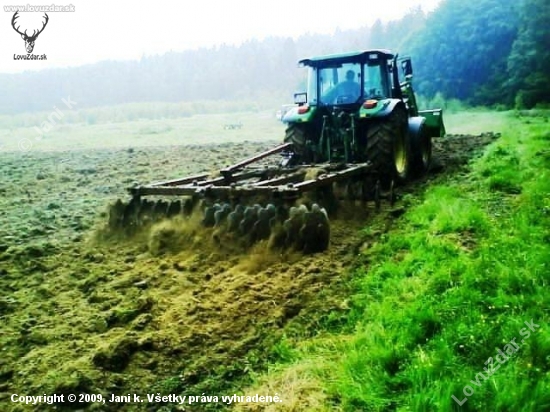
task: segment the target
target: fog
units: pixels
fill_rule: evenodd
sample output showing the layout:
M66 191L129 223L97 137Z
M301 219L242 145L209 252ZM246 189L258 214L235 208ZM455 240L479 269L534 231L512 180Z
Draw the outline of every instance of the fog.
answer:
M139 2L120 0L115 2L103 0L87 2L77 0L65 3L53 3L57 6L74 5L74 12L48 12L49 20L47 27L37 38L33 54L46 56L46 60L32 61L15 60L14 55L26 55L25 43L10 25L16 3L3 4L3 22L0 26L0 72L16 72L54 67L75 66L105 60L137 59L145 55L161 54L170 51L180 51L223 44L237 44L250 39L261 40L270 36L296 37L309 33L326 33L372 25L377 19L387 21L400 18L413 7L421 6L424 11L429 12L439 4L441 0L391 0L381 1L351 0L334 5L311 0L292 1L288 0L268 1L237 0L227 1L214 0L191 3L166 0ZM39 28L43 13L21 12L18 21L22 28L29 27L29 34L35 28ZM51 1L33 1L31 5L52 5Z

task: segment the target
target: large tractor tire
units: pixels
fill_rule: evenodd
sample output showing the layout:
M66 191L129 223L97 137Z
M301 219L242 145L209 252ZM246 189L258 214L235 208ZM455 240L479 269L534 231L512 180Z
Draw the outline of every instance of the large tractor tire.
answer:
M420 176L428 170L431 164L432 154L432 142L431 138L428 134L425 127L422 124L419 129L414 133L410 133L411 159L411 170L416 176Z
M309 133L307 129L304 125L299 125L290 123L288 126L285 133L284 143L292 143L294 152L297 156L296 160L300 163L311 163L313 160L311 150L308 150L306 143L309 138L308 135Z
M372 123L368 126L366 133L366 147L365 156L367 160L373 163L375 169L380 175L380 180L384 185L388 185L392 180L405 181L409 177L411 156L410 151L410 147L407 135L408 119L406 111L398 106L386 117L379 119L373 119Z

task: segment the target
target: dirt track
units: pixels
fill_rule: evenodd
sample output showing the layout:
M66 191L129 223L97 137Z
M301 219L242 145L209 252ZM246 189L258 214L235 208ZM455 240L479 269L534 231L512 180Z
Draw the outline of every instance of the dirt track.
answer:
M246 374L264 354L264 350L293 318L306 326L332 310L345 310L345 298L330 292L339 288L357 254L391 226L403 206L398 203L395 209L385 207L380 213L354 208L331 222L331 247L327 252L311 256L271 253L262 243L247 251L235 249L233 245L216 245L206 232L196 234L185 249L177 253L154 256L148 253L148 234L131 242L99 243L89 241L100 212L133 181L144 182L215 169L272 146L262 143L235 144L130 150L37 154L32 157L13 153L4 154L2 163L1 210L3 224L0 228L0 312L5 332L0 342L6 355L0 361L0 404L7 402L6 393L59 393L83 392L94 393L215 393L231 387L231 381ZM418 195L429 181L457 171L481 148L495 139L493 134L477 136L452 136L434 140L435 166L431 175L398 190ZM196 164L197 151L207 163ZM360 232L368 225L372 230Z

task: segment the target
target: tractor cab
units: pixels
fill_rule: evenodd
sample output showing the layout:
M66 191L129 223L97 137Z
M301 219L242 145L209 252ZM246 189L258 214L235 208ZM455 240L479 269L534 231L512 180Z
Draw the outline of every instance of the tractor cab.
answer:
M295 94L296 103L300 105L308 104L310 106L340 106L344 105L359 106L369 99L383 99L391 97L393 85L390 73L390 68L393 63L393 55L383 50L365 51L319 57L301 60L299 64L308 69L307 92Z
M307 69L308 77L306 90L295 94L295 105L282 119L287 125L284 142L293 144L291 148L284 156L283 166L324 162L354 164L370 162L377 171L388 180L405 180L411 170L427 171L431 156L431 137L443 135L444 129L440 110L418 111L412 85L412 63L409 57L400 60L404 80L400 82L396 55L387 50L375 49L303 59L298 63Z

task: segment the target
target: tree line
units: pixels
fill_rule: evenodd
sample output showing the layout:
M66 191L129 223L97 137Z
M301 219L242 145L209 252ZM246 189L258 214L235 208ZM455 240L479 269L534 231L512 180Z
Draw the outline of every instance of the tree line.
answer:
M226 45L144 57L136 61L106 61L80 67L13 74L0 74L0 115L49 110L67 96L78 103L78 108L108 106L141 102L254 101L275 105L291 102L293 92L304 88L304 74L296 65L298 59L315 55L371 48L388 48L413 58L417 92L429 100L438 94L447 99L458 99L469 104L527 108L550 102L550 72L550 3L546 0L521 0L517 2L503 2L499 0L443 0L436 10L426 15L420 8L412 9L402 19L386 23L377 20L373 25L353 30L337 30L331 34L305 34L296 39L279 37L247 41L238 46Z

